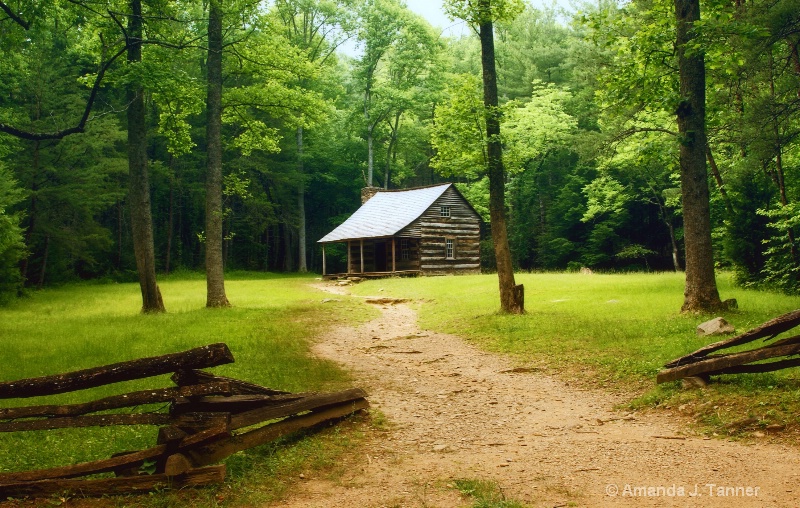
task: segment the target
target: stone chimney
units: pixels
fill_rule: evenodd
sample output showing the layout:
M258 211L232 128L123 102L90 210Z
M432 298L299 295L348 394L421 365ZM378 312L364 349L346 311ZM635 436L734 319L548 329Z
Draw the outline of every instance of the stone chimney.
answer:
M365 187L361 189L361 197L362 205L365 203L378 192L384 189L377 187Z

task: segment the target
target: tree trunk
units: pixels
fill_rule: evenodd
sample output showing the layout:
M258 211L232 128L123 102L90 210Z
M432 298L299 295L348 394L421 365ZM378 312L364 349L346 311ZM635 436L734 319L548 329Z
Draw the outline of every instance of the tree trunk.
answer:
M524 313L524 295L522 285L516 286L507 234L505 211L505 174L502 158L502 148L500 136L500 113L498 107L498 97L495 64L493 26L493 22L484 20L480 23L479 32L481 45L487 142L487 161L490 191L490 209L491 231L495 253L499 284L501 307L502 312L519 314ZM483 12L490 12L490 0L482 0L480 4Z
M44 250L43 250L41 266L37 288L42 289L43 288L46 275L47 264L49 255L50 237L49 234L45 236Z
M673 265L675 272L680 272L681 268L679 258L679 249L674 227L671 221L667 221L667 225L669 232L672 250L672 255Z
M222 15L220 0L211 0L209 4L207 73L207 164L206 187L206 229L205 246L207 289L207 307L225 307L230 305L225 293L224 280L223 251L222 160L221 131L222 95Z
M675 272L681 271L681 268L679 260L679 248L674 226L669 212L658 191L651 185L649 185L650 189L653 194L653 202L659 207L659 214L662 221L668 229L671 244L673 265Z
M172 173L173 167L173 158L170 154L169 161L170 176L169 193L168 216L167 240L166 247L164 272L169 275L171 266L171 254L174 232L174 195L175 179Z
M705 104L705 70L703 53L696 51L687 54L686 45L693 39L692 24L700 19L699 0L675 0L675 11L677 26L676 42L680 80L680 91L682 99L676 111L680 143L680 161L686 259L686 275L684 301L681 312L696 312L716 310L722 307L715 280L713 252L712 245L708 180L706 162Z
M291 228L288 222L283 225L284 248L283 265L283 270L287 272L292 271L292 247Z
M373 129L370 125L367 132L368 163L368 169L366 187L373 187L374 175L374 159L373 136Z
M137 84L131 84L127 90L128 108L127 112L128 128L128 153L130 182L129 187L129 200L131 212L132 236L137 268L142 296L142 313L164 312L165 309L156 278L148 167L145 105L143 88ZM141 49L142 27L141 0L130 0L131 14L128 21L128 30L129 44L127 56L129 64L141 62L142 54Z
M297 201L298 210L298 271L304 273L308 271L307 264L306 241L306 227L305 204L305 182L303 152L303 140L304 132L301 125L297 130L298 168L299 177L298 192L298 203Z
M391 133L387 149L387 155L385 167L384 188L388 191L391 173L391 165L396 159L397 150L396 150L399 126L399 121L403 114L402 110L395 113L394 121L388 120Z
M123 219L124 209L122 201L118 199L116 204L117 212L117 243L116 264L115 269L120 270L122 265L123 245L123 227L124 221Z
M730 218L733 218L734 211L720 172L712 152L709 146L707 146L707 159L716 182L721 196L725 205L726 210Z

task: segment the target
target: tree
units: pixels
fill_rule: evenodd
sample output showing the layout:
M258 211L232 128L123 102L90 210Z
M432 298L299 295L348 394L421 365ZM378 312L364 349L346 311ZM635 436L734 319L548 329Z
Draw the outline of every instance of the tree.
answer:
M373 186L374 170L374 134L376 129L389 114L386 108L376 107L375 87L377 80L377 72L386 54L395 42L403 22L403 14L401 6L394 0L369 0L364 3L360 14L361 20L361 29L358 36L359 40L363 45L363 54L356 64L356 76L363 91L363 113L367 146L367 172L365 184L369 187Z
M716 285L711 230L708 179L706 164L707 148L705 121L705 64L701 48L688 48L694 39L693 24L700 19L699 0L675 0L675 18L677 23L676 42L681 100L676 110L679 132L681 183L686 259L686 279L682 312L694 312L711 311L723 307Z
M705 90L706 85L704 52L707 41L698 38L700 13L698 0L676 0L670 8L666 2L653 0L649 2L633 3L620 8L612 5L601 6L586 22L597 49L594 55L604 69L600 76L600 99L611 117L606 125L612 141L617 142L625 137L644 132L659 132L674 137L679 145L686 267L684 311L710 310L721 306L714 276L714 263L711 232L710 199L706 161L709 152L706 135ZM661 120L666 111L677 116L678 132L666 127ZM670 22L675 19L677 28ZM674 32L675 40L669 37Z
M388 130L384 176L383 180L384 188L388 189L393 175L393 167L398 161L398 147L400 143L400 131L405 123L424 124L424 118L429 117L432 105L437 101L437 96L441 89L441 72L438 71L441 46L437 39L437 35L426 21L414 13L406 12L405 20L398 34L397 40L389 52L382 79L376 90L381 109L385 111L384 120ZM413 120L407 122L402 121L407 117Z
M142 312L147 313L165 312L165 307L156 278L149 177L148 169L147 138L144 87L134 79L128 86L127 92L128 104L127 116L128 124L128 154L130 181L128 198L131 211L131 222L136 263L142 297ZM128 50L127 60L129 65L135 68L142 60L143 21L141 0L128 0L131 12L128 16L127 39L126 43Z
M332 2L325 2L314 0L278 0L275 5L275 9L287 35L287 39L304 52L309 62L324 67L342 44L351 37L354 29L353 22L353 6L350 0L340 0ZM298 272L307 272L306 196L306 179L304 163L304 140L305 134L304 125L297 125L296 135L298 182L297 192L298 230ZM312 83L304 82L301 86L312 88Z
M520 4L509 0L480 0L475 4L458 0L454 0L444 7L448 13L467 21L477 28L481 46L481 56L485 123L486 127L487 170L489 181L491 230L499 282L501 310L508 313L524 314L524 286L515 284L512 262L507 233L505 202L505 171L502 158L502 144L500 136L500 111L498 102L497 79L495 60L493 23L498 20L511 19L521 10Z
M207 141L206 208L205 244L207 291L206 307L225 307L230 305L226 296L224 284L223 243L222 170L222 137L221 133L222 115L222 12L219 0L211 0L209 4L208 30L207 79L206 123Z

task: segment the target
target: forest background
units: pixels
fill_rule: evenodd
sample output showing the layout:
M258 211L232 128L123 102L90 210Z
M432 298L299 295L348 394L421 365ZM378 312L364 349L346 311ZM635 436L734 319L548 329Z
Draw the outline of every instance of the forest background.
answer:
M358 208L361 187L406 188L451 180L488 220L488 199L480 50L476 34L446 35L396 0L169 1L165 0L13 0L0 2L0 299L18 294L23 286L40 287L78 279L136 280L135 227L139 202L131 198L132 106L141 98L145 158L155 271L163 273L204 268L209 216L220 220L222 231L222 261L227 270L321 271L321 253L315 242ZM514 20L496 23L496 55L501 102L510 245L515 266L522 270L681 270L684 264L676 110L679 104L674 5L663 0L601 1L576 6L572 13L528 5ZM800 290L800 260L795 239L800 220L800 0L713 1L706 2L689 51L705 54L709 177L715 263L734 272L739 284L794 292ZM219 150L221 204L209 215L207 200L214 150ZM221 89L219 148L214 147L207 96L213 85ZM328 249L329 272L344 267L345 250ZM489 238L481 256L486 268L495 266ZM222 55L219 84L213 76L212 54ZM216 39L209 17L221 23ZM138 60L130 55L132 45L142 50Z

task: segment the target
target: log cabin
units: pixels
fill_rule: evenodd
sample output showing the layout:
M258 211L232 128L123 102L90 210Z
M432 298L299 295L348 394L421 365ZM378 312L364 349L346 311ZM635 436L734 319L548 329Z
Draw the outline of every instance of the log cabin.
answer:
M372 187L362 188L362 206L344 222L317 242L322 245L323 263L323 276L329 278L342 275L368 277L396 275L432 275L480 273L480 239L481 217L451 182L437 185L400 190L386 190ZM347 274L328 274L326 270L325 245L344 242L347 246Z

